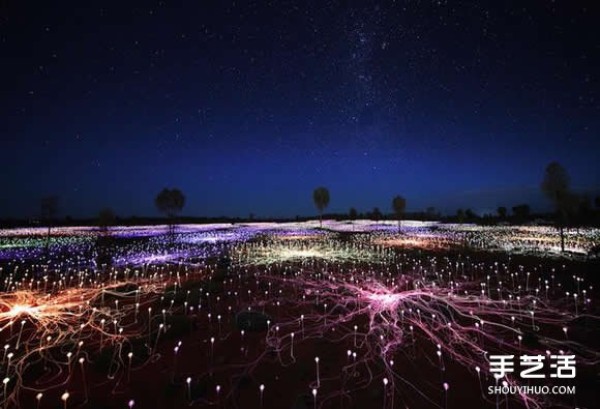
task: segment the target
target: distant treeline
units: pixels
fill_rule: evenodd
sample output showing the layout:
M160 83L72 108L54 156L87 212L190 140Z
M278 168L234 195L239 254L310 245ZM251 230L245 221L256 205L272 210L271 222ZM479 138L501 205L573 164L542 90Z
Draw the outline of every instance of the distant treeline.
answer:
M448 223L471 223L483 225L514 224L525 224L532 223L553 225L554 213L531 213L528 205L519 205L512 208L510 212L500 207L497 214L489 214L479 215L469 209L458 209L455 215L443 215L431 209L419 212L405 212L403 219L408 220L437 221ZM253 216L243 217L204 217L178 216L177 223L183 224L236 223L263 222L286 222L314 220L316 216L297 216L289 218L257 217ZM396 216L392 213L383 213L376 209L368 212L328 213L323 214L323 220L349 221L365 219L375 221L396 221ZM113 225L127 226L171 224L173 220L167 217L121 217L115 216ZM588 209L583 213L573 218L571 227L593 226L600 227L600 209ZM100 218L73 218L68 216L63 218L56 218L53 222L53 226L101 226ZM5 228L46 226L43 221L36 219L0 219L0 227Z
M459 209L453 215L441 215L433 206L419 212L407 212L407 199L401 195L396 195L392 198L389 209L393 212L382 212L377 206L367 212L360 212L352 206L347 213L325 213L331 199L330 191L325 185L315 188L311 197L318 211L320 226L323 219L346 220L369 219L375 221L392 220L397 221L400 232L402 220L440 221L452 223L501 224L523 224L530 223L554 225L560 230L561 244L564 252L564 229L588 226L600 226L600 195L593 198L589 195L575 192L571 189L569 176L565 168L557 162L551 162L545 169L544 176L540 185L541 192L552 205L553 213L532 213L529 205L525 203L516 205L510 208L500 206L492 213L480 215L469 208ZM179 188L162 188L154 199L154 204L163 217L120 217L109 207L102 208L96 218L76 219L69 217L59 217L59 196L46 196L40 200L40 218L24 220L9 219L0 220L0 227L43 226L47 228L47 236L50 237L52 226L95 225L107 231L110 226L119 225L131 226L142 225L167 224L172 234L176 224L195 223L232 223L274 221L280 222L312 220L314 216L298 216L291 218L256 217L251 212L247 218L237 217L197 217L183 216L182 211L186 202L186 195Z

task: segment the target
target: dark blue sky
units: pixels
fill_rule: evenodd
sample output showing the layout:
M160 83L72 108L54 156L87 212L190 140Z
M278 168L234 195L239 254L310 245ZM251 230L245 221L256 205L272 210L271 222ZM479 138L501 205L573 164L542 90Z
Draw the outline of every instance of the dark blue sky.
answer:
M290 1L174 1L6 2L1 10L0 65L3 81L0 99L0 181L3 193L0 203L0 218L37 216L40 197L50 194L60 195L61 215L90 216L109 205L121 216L157 214L152 199L162 187L180 187L188 197L184 215L285 216L314 213L311 190L321 184L331 189L330 211L346 211L352 206L364 212L376 206L388 212L393 195L404 194L410 211L432 206L448 213L465 206L481 212L526 202L539 209L546 205L538 189L546 163L557 159L569 172L576 189L597 193L600 186L600 50L599 7L592 2L566 1L409 1L392 2Z

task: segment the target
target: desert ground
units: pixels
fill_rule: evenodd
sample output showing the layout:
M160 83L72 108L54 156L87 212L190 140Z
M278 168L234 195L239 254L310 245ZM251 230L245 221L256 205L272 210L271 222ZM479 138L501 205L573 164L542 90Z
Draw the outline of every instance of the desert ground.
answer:
M3 288L0 297L0 334L2 350L3 408L430 408L503 408L596 407L600 353L598 229L568 230L563 253L558 232L550 226L482 226L411 221L401 223L360 220L351 222L254 223L242 224L178 225L171 234L166 226L52 228L27 228L0 230L0 270ZM576 376L570 379L551 378L549 363L544 368L544 379L521 379L518 369L497 380L490 371L490 354L512 355L575 356ZM576 395L489 395L488 386L507 385L566 385L577 387Z

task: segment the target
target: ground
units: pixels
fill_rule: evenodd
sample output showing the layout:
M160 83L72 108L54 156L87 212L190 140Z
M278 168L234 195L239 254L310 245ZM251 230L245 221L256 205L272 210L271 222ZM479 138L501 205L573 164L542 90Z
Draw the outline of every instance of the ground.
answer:
M598 380L600 350L594 341L600 334L597 287L599 263L592 251L599 243L597 230L585 229L568 234L566 254L556 248L557 233L548 227L483 227L407 222L399 233L395 223L325 222L322 230L316 222L284 224L268 223L244 225L180 225L172 237L164 227L112 228L107 234L90 227L56 229L48 242L42 229L13 229L0 232L0 260L3 288L0 317L3 358L4 398L8 407L173 408L181 407L274 408L336 408L593 407ZM545 379L521 380L518 370L497 381L513 385L575 385L576 395L488 395L487 387L497 385L489 366L490 354L534 355L576 355L576 379L550 379L550 365L545 365Z

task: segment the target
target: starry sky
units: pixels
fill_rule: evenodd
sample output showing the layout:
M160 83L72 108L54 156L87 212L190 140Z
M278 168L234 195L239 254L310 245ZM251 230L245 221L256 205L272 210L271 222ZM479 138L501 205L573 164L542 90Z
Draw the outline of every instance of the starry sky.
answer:
M184 215L280 217L315 214L311 191L320 184L330 188L330 212L368 211L376 206L389 213L393 195L404 195L409 212L432 207L453 214L459 206L482 213L527 202L535 209L548 208L539 188L545 165L556 159L569 171L574 188L597 195L600 187L600 10L593 1L300 1L123 1L47 2L23 0L3 2L0 11L0 66L3 82L0 98L0 217L33 217L39 214L39 198L51 194L60 196L60 215L93 216L104 206L112 207L119 216L157 216L153 198L164 187L179 187L187 197Z

